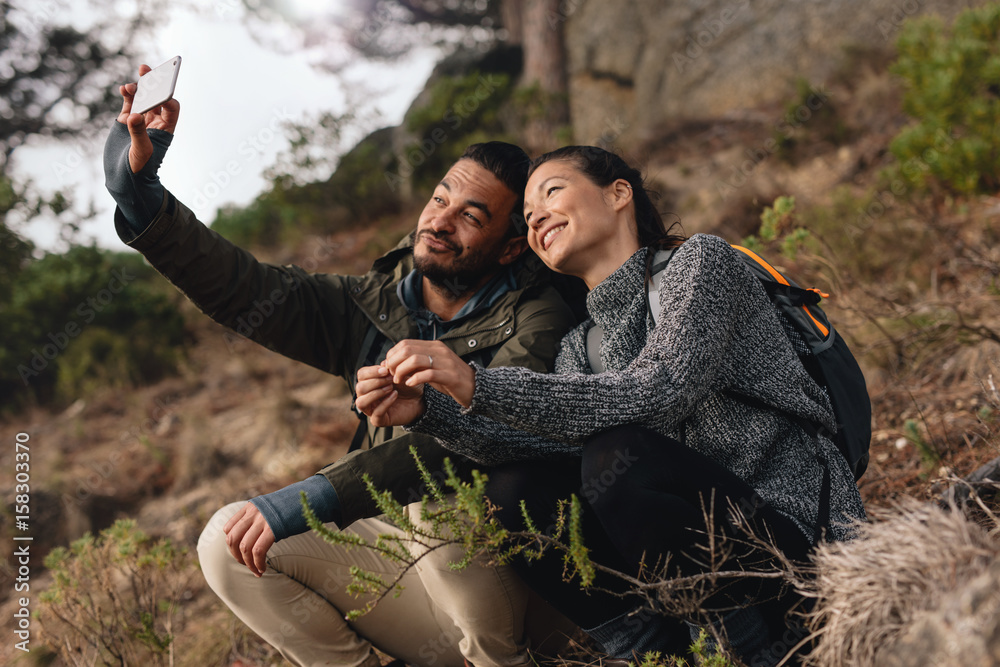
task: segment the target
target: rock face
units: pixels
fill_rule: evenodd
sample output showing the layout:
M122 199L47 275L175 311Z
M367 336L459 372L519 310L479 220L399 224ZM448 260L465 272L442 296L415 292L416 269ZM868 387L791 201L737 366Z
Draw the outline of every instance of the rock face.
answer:
M629 148L649 137L660 123L673 119L712 117L774 101L791 101L798 78L817 86L839 71L850 76L851 63L845 59L845 49L876 51L892 49L904 19L930 12L950 19L965 7L986 4L980 0L958 3L946 0L634 0L623 4L598 0L568 0L565 11L571 114L577 143L597 143L603 141Z

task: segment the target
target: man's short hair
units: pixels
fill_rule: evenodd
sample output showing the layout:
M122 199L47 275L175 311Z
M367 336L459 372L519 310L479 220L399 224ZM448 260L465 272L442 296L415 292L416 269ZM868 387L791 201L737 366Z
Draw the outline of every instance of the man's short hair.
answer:
M518 146L500 141L491 141L469 145L459 159L469 159L490 172L516 195L516 200L510 215L511 228L510 237L526 234L527 226L523 216L524 196L530 160L525 152Z

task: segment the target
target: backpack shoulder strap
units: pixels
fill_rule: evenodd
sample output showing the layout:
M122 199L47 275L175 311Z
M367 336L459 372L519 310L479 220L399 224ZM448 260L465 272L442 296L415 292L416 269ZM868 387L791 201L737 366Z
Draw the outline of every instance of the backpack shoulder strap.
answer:
M659 323L660 308L659 293L659 287L660 281L669 263L673 256L675 249L668 250L659 250L654 256L652 265L650 269L651 278L647 287L647 307L650 318L655 326Z
M826 315L818 305L821 299L830 296L816 289L804 289L784 275L768 262L751 250L741 246L731 246L739 252L745 263L757 277L774 305L795 323L797 329L814 354L829 348L835 341L835 332Z

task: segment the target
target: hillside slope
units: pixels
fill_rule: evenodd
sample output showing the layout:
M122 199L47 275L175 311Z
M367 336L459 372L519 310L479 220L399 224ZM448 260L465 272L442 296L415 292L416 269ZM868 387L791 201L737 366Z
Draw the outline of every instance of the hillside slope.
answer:
M645 157L651 179L663 193L663 210L676 211L688 232L715 231L734 243L755 230L762 208L780 194L796 196L797 223L811 230L813 242L790 261L769 247L770 257L796 276L833 294L824 305L856 351L869 379L875 415L871 466L859 486L868 506L883 506L905 495L924 499L940 491L949 475L963 476L998 454L1000 311L996 282L1000 273L1000 200L994 197L930 203L885 192L879 171L890 162L886 144L903 122L895 83L879 68L869 68L847 83L835 83L818 98L802 97L790 109L810 108L810 117L791 128L784 152L761 151L788 107L768 104L742 113L666 126L635 151ZM135 517L144 530L192 548L203 525L218 507L301 479L344 453L356 424L344 382L235 338L189 307L188 324L195 339L180 376L126 393L100 392L59 411L36 409L2 421L3 442L13 443L16 432L29 432L32 446L34 554L32 587L45 586L40 554L125 516ZM177 642L185 665L229 664L238 657L271 660L275 654L248 636L195 577ZM415 211L374 228L305 239L296 247L269 251L273 261L316 262L320 271L363 273L372 259L413 228ZM12 619L14 569L8 565L0 594L7 597L0 613ZM0 450L0 469L13 471L14 447ZM0 477L4 497L13 497L13 474ZM6 642L0 649L0 661L9 664L16 651ZM5 514L4 535L14 532ZM8 564L12 541L3 541Z

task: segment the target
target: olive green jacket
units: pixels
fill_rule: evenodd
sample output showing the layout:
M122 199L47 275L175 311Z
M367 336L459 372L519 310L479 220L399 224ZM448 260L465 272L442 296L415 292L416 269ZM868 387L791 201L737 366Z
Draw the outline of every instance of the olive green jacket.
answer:
M397 284L414 269L410 238L377 260L365 276L311 274L296 266L276 266L262 263L197 220L193 212L168 193L154 221L137 237L117 210L115 227L123 241L143 254L149 262L199 308L217 322L281 354L344 378L354 390L357 368L382 359L390 346L403 339L418 337L417 329L397 295ZM461 357L494 366L521 366L540 371L551 372L559 340L574 324L573 314L549 282L550 274L532 253L516 265L516 288L505 293L476 317L471 317L438 338ZM361 478L367 473L378 488L391 491L400 502L418 501L425 492L408 448L414 446L435 477L446 454L461 467L470 463L443 449L433 438L395 428L369 428L363 446L321 470L336 490L343 512L343 525L379 513Z

